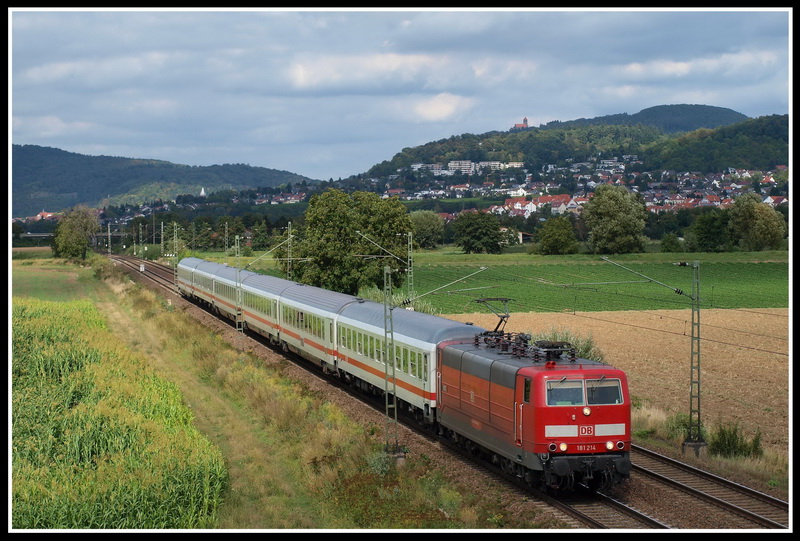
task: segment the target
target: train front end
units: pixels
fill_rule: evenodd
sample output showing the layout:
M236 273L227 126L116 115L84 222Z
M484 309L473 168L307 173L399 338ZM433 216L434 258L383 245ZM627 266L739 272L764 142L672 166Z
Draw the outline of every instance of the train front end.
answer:
M545 485L557 489L571 489L581 483L593 490L603 490L622 482L630 476L630 416L631 408L626 376L623 371L583 359L576 362L547 362L543 367L521 371L522 385L530 385L529 398L534 411L533 419L523 419L533 433L533 441L526 442L525 447L539 455Z

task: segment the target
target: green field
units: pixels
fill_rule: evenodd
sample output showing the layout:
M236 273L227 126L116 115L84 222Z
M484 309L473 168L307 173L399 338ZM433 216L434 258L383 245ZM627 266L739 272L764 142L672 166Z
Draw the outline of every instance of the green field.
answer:
M693 268L676 266L677 262L699 262L701 308L785 308L789 306L789 251L682 254L645 253L610 256L607 261L594 255L539 256L518 252L498 255L464 254L450 246L442 249L415 253L413 273L415 295L439 313L487 312L487 308L474 301L481 298L509 298L508 309L513 312L542 312L677 309L691 308ZM94 298L97 292L91 269L65 265L56 260L34 260L18 259L15 254L11 294L51 300L65 300L85 297ZM258 252L249 257L238 259L240 267L256 261L251 269L268 274L278 275L276 262ZM235 266L238 258L217 252L201 252L193 255ZM397 290L403 296L408 296L405 284ZM676 288L686 293L677 295Z
M482 297L509 298L509 310L519 312L586 311L690 308L694 272L692 267L682 267L666 262L623 262L623 267L602 260L578 264L570 262L557 262L535 265L486 265L485 270L436 292L438 287L469 276L477 270L475 266L434 264L415 266L414 271L414 289L442 313L485 311L475 300ZM700 303L702 308L729 308L788 307L788 262L704 262L699 260Z
M97 299L98 291L98 282L94 279L92 269L52 263L41 264L41 262L32 265L30 260L19 264L14 264L12 275L12 295L38 298L43 300L60 301L67 301L82 298Z
M677 262L698 263L701 308L786 308L789 303L789 251L673 254L649 253L612 256L606 261L597 255L540 256L517 251L500 255L464 254L451 247L413 253L414 295L429 303L437 313L487 312L486 308L474 301L480 298L509 298L509 311L520 312L538 311L543 312L665 309L690 309L694 271L692 267L677 266ZM275 262L265 256L250 268L268 274L278 274ZM197 253L202 258L226 263L223 253ZM248 258L240 258L243 267L261 256L257 253ZM227 257L228 265L236 265L236 257ZM404 284L397 292L408 294ZM677 294L677 288L686 294Z

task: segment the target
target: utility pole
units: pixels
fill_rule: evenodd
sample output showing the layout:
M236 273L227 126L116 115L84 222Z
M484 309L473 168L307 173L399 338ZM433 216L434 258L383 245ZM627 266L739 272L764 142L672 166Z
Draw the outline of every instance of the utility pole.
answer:
M291 222L288 222L287 239L288 239L287 252L287 279L291 281L292 279L292 226Z
M173 256L174 260L173 271L173 282L177 290L177 285L178 281L177 276L178 252L178 226L177 222L173 222Z
M701 449L707 445L703 437L702 432L700 402L700 367L701 363L700 344L700 295L699 260L691 263L681 262L677 266L691 266L693 270L692 291L691 297L692 301L692 325L690 375L690 413L688 433L683 445L683 452L688 447L694 449L695 454L699 456Z
M701 449L707 445L702 435L702 430L700 404L701 391L700 386L700 298L699 260L691 263L679 262L674 264L678 266L691 266L693 270L692 292L689 296L682 290L657 281L642 274L627 268L602 256L603 260L613 264L655 283L668 288L680 295L686 295L690 297L692 310L690 368L690 394L689 425L686 437L682 445L683 453L687 447L695 449L695 454L699 456Z
M411 299L414 295L414 286L413 279L414 281L413 270L413 238L412 233L410 230L407 234L408 244L408 251L407 274L407 282L408 298Z
M236 327L240 334L244 332L244 327L242 303L241 278L240 255L240 236L236 234L235 239L236 261Z
M396 394L396 359L394 341L391 299L392 292L391 277L391 269L387 264L384 268L384 350L385 372L385 390L386 434L385 453L396 455L399 451Z

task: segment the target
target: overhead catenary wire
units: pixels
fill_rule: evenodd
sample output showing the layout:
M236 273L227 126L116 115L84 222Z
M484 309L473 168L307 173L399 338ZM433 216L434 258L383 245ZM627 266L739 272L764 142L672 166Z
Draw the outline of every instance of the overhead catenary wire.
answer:
M563 305L555 308L552 304L547 304L515 301L514 311L551 313L558 314L571 313L576 316L618 325L677 336L685 336L687 334L644 325L640 325L617 321L613 319L590 314L594 309L582 310L579 315L577 307L573 306L568 308ZM603 291L599 287L587 288L572 287L579 290L595 293L602 298L611 296L647 300L653 300L662 303L675 304L685 308L689 308L688 296L683 294L684 301L679 297L666 298L650 295L639 295L626 293ZM550 285L557 287L569 288L558 285L556 281L534 276L523 276L516 274L509 274L504 267L503 276L492 274L492 279L495 283L493 287L502 289L504 281L510 285L528 282L535 282L542 285ZM787 353L731 341L711 338L707 336L703 340L728 347L745 349L783 356L787 356ZM733 327L706 324L707 328L725 331L729 332L785 341L786 338L755 333ZM471 288L466 288L451 292L452 295L468 295ZM647 283L654 282L664 285L661 281L648 279L643 281L636 280L629 283ZM596 282L597 285L624 283L615 281ZM443 267L424 267L426 275L434 269ZM466 302L456 311L463 311L470 303ZM665 286L674 292L678 288ZM639 310L645 314L650 310ZM672 318L679 321L682 318ZM658 317L670 317L662 315ZM746 309L739 309L746 312Z
M688 308L690 303L680 297L663 297L612 290L617 285L655 283L681 295L684 299L688 297L681 288L672 287L659 280L651 278L607 259L602 258L606 261L641 276L643 280L598 280L563 282L564 272L556 274L544 272L532 277L509 272L512 266L501 265L502 272L492 275L493 286L483 286L480 281L472 287L466 287L450 290L445 289L457 283L468 285L471 278L489 267L482 267L477 271L453 281L451 265L426 265L419 268L426 277L426 282L440 283L449 280L446 284L425 293L403 301L403 306L424 296L469 297L473 291L491 288L500 289L506 284L513 287L517 284L532 283L575 291L590 292L589 296L574 297L561 304L551 302L539 303L516 301L513 307L515 311L528 311L559 314L568 313L609 323L679 336L686 336L681 333L643 325L637 325L589 314L587 312L605 311L600 306L616 304L610 298L635 299ZM738 334L787 341L784 337L757 333L734 327L706 323L704 327ZM726 346L752 350L784 356L786 353L727 340L719 340L705 336L704 340ZM355 257L372 258L392 258L403 264L404 260L363 236L381 249L385 254L355 254ZM746 313L753 313L785 318L785 315L742 308L726 308ZM465 302L463 307L450 306L453 313L462 311L470 304ZM600 277L607 273L596 267ZM715 308L726 309L717 302ZM295 261L310 258L291 258ZM575 279L584 275L574 274ZM661 313L660 317L670 317ZM702 307L708 305L701 302ZM644 313L648 310L639 310Z

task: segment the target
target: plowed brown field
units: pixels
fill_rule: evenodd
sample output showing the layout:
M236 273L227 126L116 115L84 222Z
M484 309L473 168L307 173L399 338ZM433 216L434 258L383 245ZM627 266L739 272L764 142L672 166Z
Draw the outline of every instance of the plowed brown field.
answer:
M790 415L789 343L790 323L788 309L700 310L701 421L706 428L735 422L750 437L760 430L764 447L772 447L786 452L788 447ZM556 329L567 330L578 337L591 337L604 355L604 361L628 372L630 393L645 405L661 409L669 415L689 412L692 318L691 309L629 312L512 313L504 330L540 334ZM446 317L493 329L498 320L494 314L459 314Z

